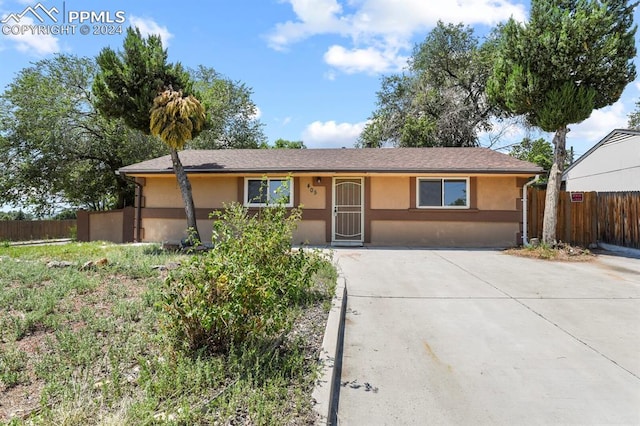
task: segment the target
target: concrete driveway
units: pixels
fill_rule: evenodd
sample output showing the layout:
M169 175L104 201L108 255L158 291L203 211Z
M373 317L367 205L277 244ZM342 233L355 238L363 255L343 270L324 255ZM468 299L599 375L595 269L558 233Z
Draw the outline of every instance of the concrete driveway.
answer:
M436 425L617 424L640 425L640 259L600 256L593 263L558 263L514 257L497 251L398 249L335 249L335 258L346 280L348 295L337 419L339 425Z

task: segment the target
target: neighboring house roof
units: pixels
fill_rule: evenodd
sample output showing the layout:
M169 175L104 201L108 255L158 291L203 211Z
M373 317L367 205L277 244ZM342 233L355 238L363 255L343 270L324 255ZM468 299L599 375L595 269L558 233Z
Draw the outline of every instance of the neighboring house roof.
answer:
M562 180L567 180L567 174L577 167L595 151L599 148L604 145L616 143L639 136L640 136L640 131L628 129L615 129L597 143L565 170L562 176Z
M543 170L534 164L485 148L390 148L388 149L238 149L216 150L188 150L180 151L179 156L186 171L190 173L274 173L317 172L368 172L391 173L481 173L536 174ZM173 173L171 158L168 155L121 168L119 172L125 174L160 174Z

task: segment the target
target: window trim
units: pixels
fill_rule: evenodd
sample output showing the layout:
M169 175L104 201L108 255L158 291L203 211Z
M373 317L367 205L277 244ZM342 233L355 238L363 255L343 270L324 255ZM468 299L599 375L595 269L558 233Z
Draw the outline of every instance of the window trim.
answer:
M272 177L244 177L244 184L243 205L246 207L256 207L260 208L275 205L271 203L270 196L270 190L267 194L267 203L261 203L249 202L249 190L248 192L249 181L254 181L256 180L261 181L266 180L268 189L271 181L288 181L289 197L289 202L282 204L286 207L293 207L294 189L294 179L290 177L285 177L274 176Z
M467 210L471 208L470 177L466 176L447 176L449 177L435 176L431 177L425 176L416 178L416 208L421 209L446 209ZM420 205L420 182L425 181L437 181L439 180L443 183L448 180L455 180L459 181L464 180L466 187L466 205L462 206L449 205L431 206L424 206ZM442 202L444 202L444 183L442 186Z

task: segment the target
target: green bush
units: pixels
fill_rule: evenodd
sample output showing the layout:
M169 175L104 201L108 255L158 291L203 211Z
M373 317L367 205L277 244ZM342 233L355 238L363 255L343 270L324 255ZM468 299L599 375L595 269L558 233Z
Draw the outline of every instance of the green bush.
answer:
M197 255L167 278L163 291L163 305L166 315L165 325L179 347L192 351L204 349L214 352L226 352L233 346L238 346L255 339L270 339L289 330L291 319L289 307L313 297L314 274L323 262L323 257L319 252L300 249L292 250L292 234L302 216L299 209L287 209L281 205L265 207L254 214L244 207L236 203L226 206L223 211L214 214L213 235L214 248L208 252Z

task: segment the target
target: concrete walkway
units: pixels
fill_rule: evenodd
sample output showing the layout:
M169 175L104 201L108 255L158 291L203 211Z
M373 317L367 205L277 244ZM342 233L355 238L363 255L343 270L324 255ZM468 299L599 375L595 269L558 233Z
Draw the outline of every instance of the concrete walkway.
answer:
M428 425L640 424L640 259L601 256L593 263L555 263L509 256L497 251L370 249L336 249L335 258L345 278L348 292L343 355L337 417L338 425Z

